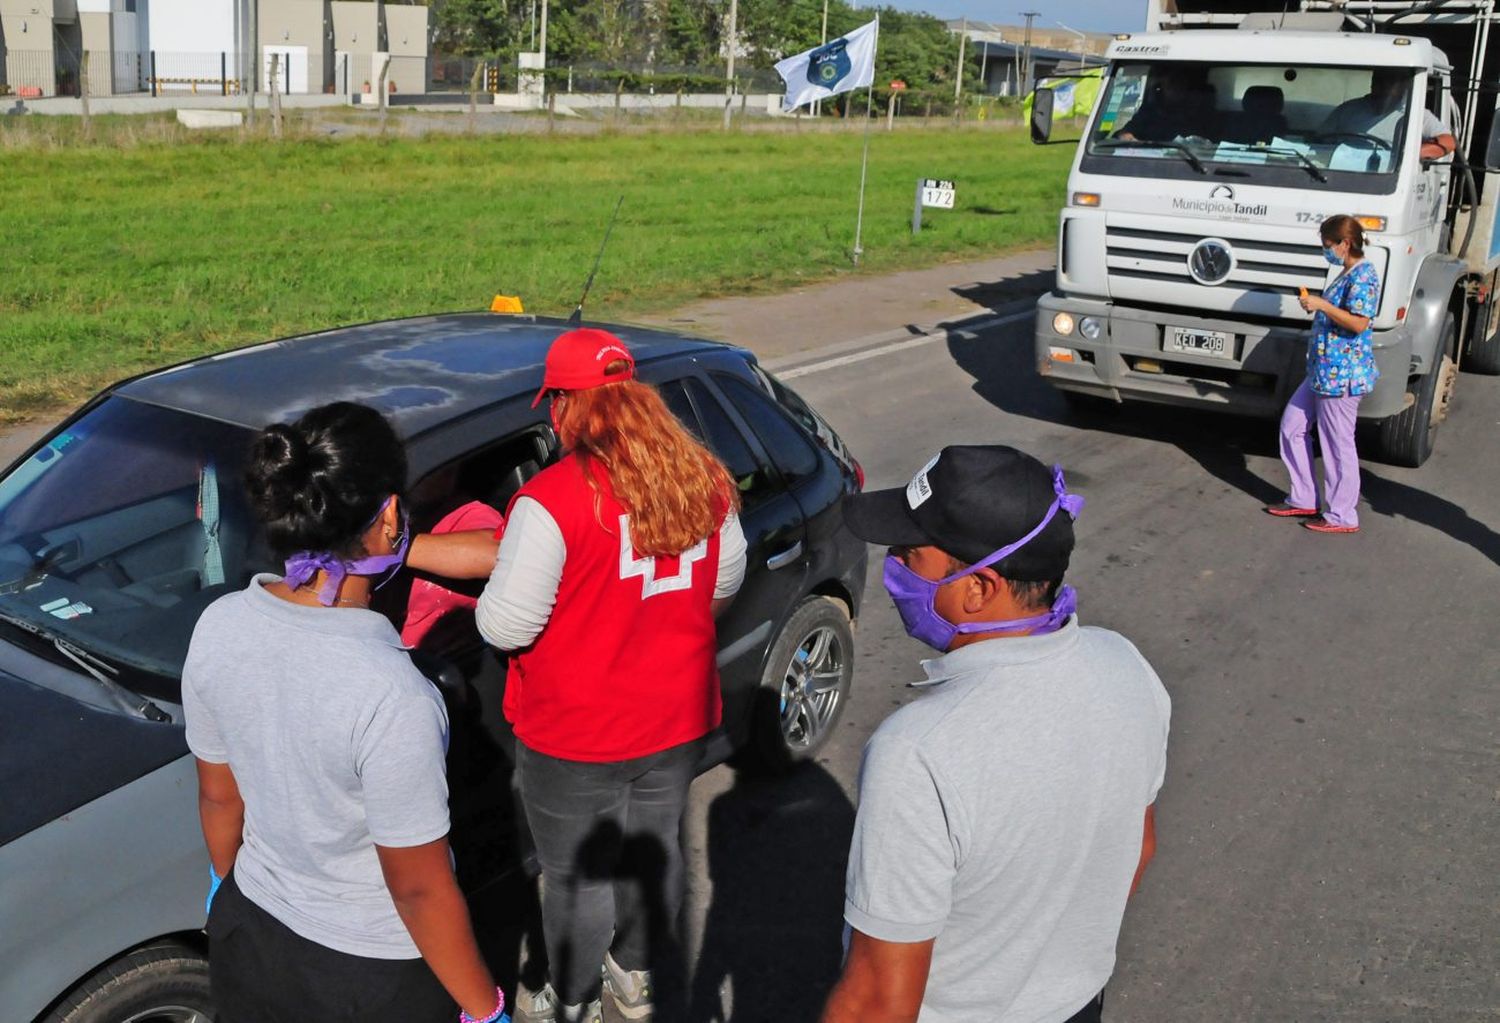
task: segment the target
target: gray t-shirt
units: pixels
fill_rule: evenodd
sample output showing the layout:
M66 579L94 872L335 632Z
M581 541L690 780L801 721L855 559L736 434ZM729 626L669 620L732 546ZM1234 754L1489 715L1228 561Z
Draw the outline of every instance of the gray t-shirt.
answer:
M421 956L398 915L384 879L374 846L411 847L439 839L449 831L445 754L449 724L442 698L412 663L388 619L364 609L302 607L277 598L263 588L276 577L262 574L245 590L218 599L204 612L194 631L182 676L187 743L198 759L230 765L245 803L244 843L234 865L235 881L246 897L301 936L343 953L379 959L409 959Z
M1075 618L1054 634L980 641L925 664L933 690L887 718L867 744L859 784L860 799L846 882L845 918L852 928L890 943L936 939L920 1023L1055 1023L1069 1018L1103 988L1113 970L1118 933L1142 843L1144 815L1163 782L1170 701L1157 676L1128 640L1108 630L1079 627Z

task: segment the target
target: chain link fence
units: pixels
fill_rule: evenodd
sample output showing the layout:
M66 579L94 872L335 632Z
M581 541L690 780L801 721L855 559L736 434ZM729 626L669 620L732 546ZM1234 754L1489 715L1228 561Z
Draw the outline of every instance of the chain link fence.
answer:
M272 55L275 59L274 91L287 95L360 92L371 73L370 55L339 55L334 61L300 47L279 51L271 47L257 59L252 55L230 51L208 52L180 52L164 51L97 53L73 53L61 48L42 50L0 49L0 95L28 98L77 97L86 89L90 97L130 95L170 96L193 95L240 96L254 86L259 93L273 92ZM420 68L410 75L415 86L425 73ZM398 67L393 60L392 77Z

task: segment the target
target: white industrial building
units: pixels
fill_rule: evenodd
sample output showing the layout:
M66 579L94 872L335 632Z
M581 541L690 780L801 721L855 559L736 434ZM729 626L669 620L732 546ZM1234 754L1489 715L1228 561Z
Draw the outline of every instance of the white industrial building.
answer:
M322 93L352 94L366 90L376 53L392 55L388 79L402 94L426 91L430 16L425 5L387 4L379 0L0 0L0 92L24 98L79 94L86 79L90 95L203 93L233 95L252 88L263 92L272 89L273 55L277 91L291 94Z

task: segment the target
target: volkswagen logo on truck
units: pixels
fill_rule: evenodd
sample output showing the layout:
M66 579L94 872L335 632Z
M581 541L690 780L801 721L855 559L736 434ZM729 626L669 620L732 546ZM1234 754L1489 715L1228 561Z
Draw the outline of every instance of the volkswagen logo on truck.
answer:
M1201 241L1192 249L1187 258L1187 265L1190 276L1199 283L1208 286L1215 286L1223 283L1234 269L1235 263L1234 257L1228 243L1222 239L1210 238Z

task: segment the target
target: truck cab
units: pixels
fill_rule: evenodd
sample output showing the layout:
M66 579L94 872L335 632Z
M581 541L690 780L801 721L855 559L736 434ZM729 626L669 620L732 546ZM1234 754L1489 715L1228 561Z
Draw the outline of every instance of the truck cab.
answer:
M1211 408L1276 417L1304 377L1309 315L1298 305L1301 288L1316 294L1343 270L1324 259L1318 226L1331 214L1354 214L1367 231L1366 257L1383 284L1373 327L1379 383L1360 405L1360 417L1378 421L1378 455L1399 464L1418 465L1428 456L1466 354L1472 368L1499 371L1487 285L1494 279L1489 239L1472 239L1478 192L1462 151L1435 159L1434 140L1464 138L1467 125L1453 92L1454 67L1441 49L1419 34L1285 29L1277 20L1245 18L1237 27L1199 27L1116 37L1108 50L1105 80L1078 142L1059 225L1056 288L1037 305L1036 349L1039 372L1065 393ZM1040 89L1033 115L1033 139L1050 140L1046 97Z

